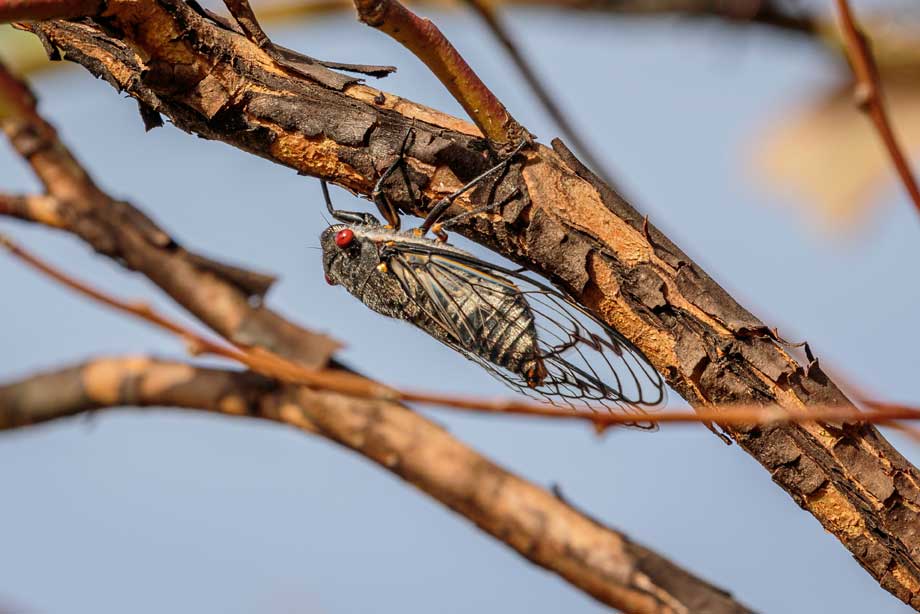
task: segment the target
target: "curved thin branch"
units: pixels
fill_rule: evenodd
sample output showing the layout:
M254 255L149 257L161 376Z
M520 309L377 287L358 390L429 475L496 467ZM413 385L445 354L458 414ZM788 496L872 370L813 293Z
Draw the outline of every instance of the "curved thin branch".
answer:
M789 408L849 405L849 401L816 363L800 366L773 338L768 327L741 306L684 253L557 142L554 150L539 146L528 152L526 164L515 163L494 190L480 190L454 203L467 211L517 191L524 196L506 205L500 213L474 215L457 226L459 232L556 281L636 344L682 396L695 406L773 404ZM53 22L34 26L70 57L169 118L182 129L231 144L307 174L322 177L369 196L380 170L398 154L406 130L414 124L417 136L407 156L414 191L432 203L489 166L488 148L470 124L363 85L348 85L339 91L268 69L255 46L175 0L142 3L111 0L105 28L86 23ZM882 586L906 602L920 608L920 548L913 528L920 523L920 474L871 425L792 425L727 429L730 436L767 468L771 477L845 545ZM427 203L416 209L396 185L386 187L392 200L408 212L424 214ZM143 38L135 35L139 22L146 24ZM181 61L181 73L172 68Z
M281 387L254 374L200 368L142 357L100 359L56 372L46 373L0 387L0 431L110 407L126 406L171 406L266 419L315 432L361 454L448 505L534 563L555 572L601 602L631 613L678 614L696 610L720 614L744 614L752 612L727 594L613 530L581 514L549 492L510 473L464 445L440 428L406 409L389 403L356 399L294 387Z
M871 119L891 159L896 171L916 210L920 213L920 189L909 162L894 132L885 103L879 73L867 38L860 30L851 11L848 0L836 0L846 51L857 82L855 94L858 105Z
M408 49L428 67L461 105L487 138L498 143L518 143L529 135L510 114L501 102L482 81L460 54L433 23L427 19L420 18L396 0L353 0L361 21L388 34Z
M495 38L502 46L546 112L556 124L564 137L568 139L595 172L611 187L616 188L603 164L567 117L536 73L531 64L520 50L499 18L493 5L483 0L466 0L467 4L478 14Z
M512 400L494 400L398 390L338 369L309 369L259 347L231 347L211 340L158 313L146 304L126 301L112 296L71 277L28 252L0 232L0 245L22 261L58 282L95 301L148 322L181 338L189 345L192 354L210 354L234 361L261 375L281 383L307 386L314 390L339 393L363 399L412 402L497 415L502 414L568 420L582 420L592 423L599 434L612 426L634 424L636 417L630 414L609 413L602 408L592 411L572 411ZM783 423L854 422L899 426L907 432L917 434L911 427L896 424L899 420L920 420L920 409L898 405L864 400L873 410L865 413L853 406L823 407L792 409L775 406L721 406L691 414L684 411L666 411L651 413L644 421L654 424L716 423L722 427L767 427Z
M323 366L340 344L327 336L301 329L259 303L274 281L274 277L225 263L185 250L149 217L129 203L114 199L100 189L58 136L54 128L37 113L35 100L25 85L11 74L0 61L0 126L17 152L29 163L47 191L46 196L0 202L0 215L9 215L73 232L100 253L114 259L128 268L143 273L180 304L221 335L238 343L264 346L280 354L311 366Z

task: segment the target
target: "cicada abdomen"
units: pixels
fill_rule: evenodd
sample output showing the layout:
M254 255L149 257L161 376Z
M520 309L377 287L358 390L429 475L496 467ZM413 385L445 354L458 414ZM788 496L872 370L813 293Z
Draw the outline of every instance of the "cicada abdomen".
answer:
M398 256L396 246L387 260L390 269L398 277L410 300L421 306L425 322L416 322L425 329L429 321L445 332L459 345L486 361L524 377L530 387L537 387L547 374L540 355L534 314L524 296L516 286L506 279L491 275L442 254L406 252ZM449 270L451 275L431 275L434 266Z

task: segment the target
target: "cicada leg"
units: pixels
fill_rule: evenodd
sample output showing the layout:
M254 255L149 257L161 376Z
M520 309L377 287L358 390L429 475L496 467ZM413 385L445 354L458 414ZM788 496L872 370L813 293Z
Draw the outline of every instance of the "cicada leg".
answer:
M421 237L428 232L439 220L457 198L493 174L501 170L506 169L513 159L529 142L524 139L509 156L499 163L479 175L467 183L451 194L439 200L433 207L423 222L417 230L417 232ZM446 240L446 235L445 233L442 240ZM440 234L437 237L442 238Z
M414 209L417 204L405 163L405 154L409 146L409 140L415 133L411 126L407 131L401 145L397 159L385 170L376 183L371 195L373 201L390 226L395 230L399 230L401 225L398 210L386 195L383 189L384 182L396 171L400 169L411 202Z
M370 213L347 211L335 209L332 203L328 188L327 182L321 178L321 186L327 210L334 219L349 224L355 224L375 226L380 226L379 220Z

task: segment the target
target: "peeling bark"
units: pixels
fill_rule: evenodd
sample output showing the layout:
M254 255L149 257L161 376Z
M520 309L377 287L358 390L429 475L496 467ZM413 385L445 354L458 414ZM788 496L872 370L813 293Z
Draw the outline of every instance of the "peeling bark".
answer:
M79 63L188 132L223 141L306 174L325 178L368 196L379 172L395 158L407 129L417 130L407 157L414 189L425 197L418 211L395 181L387 192L405 212L420 215L434 201L491 165L496 158L475 128L460 120L358 83L333 88L283 71L255 45L176 0L145 2L114 0L99 22L51 22L35 26L65 57ZM494 185L482 186L454 206L469 209L516 191L521 195L498 212L473 216L455 227L460 233L552 279L634 342L681 395L697 408L717 404L778 404L784 407L849 404L848 400L816 364L803 368L774 340L767 326L746 310L673 243L591 173L557 141L555 150L536 145ZM919 473L871 426L856 424L813 424L727 430L728 434L769 471L774 480L842 542L883 587L920 610L920 486Z

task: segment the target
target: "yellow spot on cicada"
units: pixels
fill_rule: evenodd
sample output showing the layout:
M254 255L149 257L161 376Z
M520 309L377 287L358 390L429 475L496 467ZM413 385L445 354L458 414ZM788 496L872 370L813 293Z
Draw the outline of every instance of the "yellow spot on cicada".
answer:
M376 266L377 270L381 273L386 273L388 270L386 263L381 263Z

